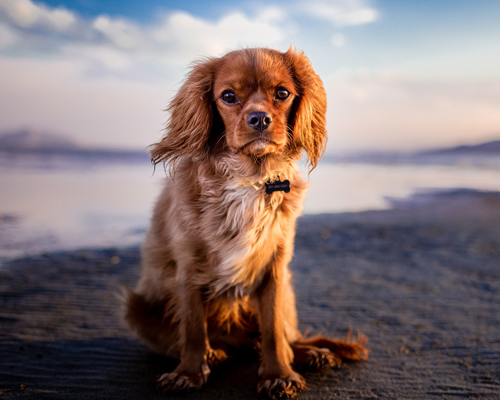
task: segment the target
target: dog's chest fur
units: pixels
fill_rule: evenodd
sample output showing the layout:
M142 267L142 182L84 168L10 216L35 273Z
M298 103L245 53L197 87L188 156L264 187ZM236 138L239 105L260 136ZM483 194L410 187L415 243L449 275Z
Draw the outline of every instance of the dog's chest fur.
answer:
M302 210L303 200L307 185L297 172L291 182L292 189L290 193L276 192L270 195L265 193L264 183L254 185L241 183L235 180L228 180L224 182L204 182L196 200L196 207L198 211L199 223L196 233L201 242L205 259L198 267L194 279L211 297L226 293L239 297L251 293L260 282L272 260L276 257L280 249L288 248L284 242L293 240L295 221Z

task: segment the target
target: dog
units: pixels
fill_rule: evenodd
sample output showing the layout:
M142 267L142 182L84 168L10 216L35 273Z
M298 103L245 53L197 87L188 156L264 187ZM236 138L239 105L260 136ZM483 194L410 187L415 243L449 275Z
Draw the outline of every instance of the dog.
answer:
M326 96L322 82L303 53L291 48L284 53L267 48L249 48L231 52L222 57L205 59L195 64L168 108L170 114L165 136L151 147L152 162L156 165L163 162L168 173L166 185L156 204L142 250L142 275L135 290L129 290L126 301L126 319L131 328L151 349L180 360L176 369L161 376L157 383L163 391L187 391L199 389L206 384L212 367L223 360L231 349L259 344L260 354L258 393L271 398L292 397L305 386L305 380L296 370L319 369L337 364L342 360L366 360L368 355L363 335L356 340L336 340L323 337L305 337L298 329L297 313L289 266L293 254L296 219L301 213L308 183L302 178L296 165L305 151L310 169L314 169L324 152L327 140L326 123Z

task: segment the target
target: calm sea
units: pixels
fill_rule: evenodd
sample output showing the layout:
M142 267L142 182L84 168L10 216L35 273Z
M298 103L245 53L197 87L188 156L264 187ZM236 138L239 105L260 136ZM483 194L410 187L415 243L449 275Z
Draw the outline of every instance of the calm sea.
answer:
M161 167L153 175L153 168L146 157L137 157L112 159L80 156L42 155L15 155L0 152L0 259L48 251L95 247L105 247L135 245L140 243L147 228L151 209L162 184L164 173ZM500 191L500 161L498 157L487 159L453 157L445 161L424 159L407 161L356 159L338 161L324 160L310 175L310 187L305 206L305 214L353 212L390 208L392 199L405 199L416 193L440 189L463 188L492 191Z

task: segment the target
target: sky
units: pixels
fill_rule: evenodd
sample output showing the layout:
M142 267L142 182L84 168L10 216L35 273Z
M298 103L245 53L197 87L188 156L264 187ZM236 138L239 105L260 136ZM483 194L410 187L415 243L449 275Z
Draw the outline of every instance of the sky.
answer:
M329 139L327 152L376 150L403 151L477 143L500 138L500 2L489 0L253 0L236 2L217 0L146 0L139 2L132 0L70 0L64 1L0 0L0 133L26 128L67 135L84 144L103 147L144 148L160 138L168 116L164 110L180 85L192 62L205 56L221 56L231 50L247 47L269 47L285 51L291 46L304 51L323 80L328 99L327 124Z

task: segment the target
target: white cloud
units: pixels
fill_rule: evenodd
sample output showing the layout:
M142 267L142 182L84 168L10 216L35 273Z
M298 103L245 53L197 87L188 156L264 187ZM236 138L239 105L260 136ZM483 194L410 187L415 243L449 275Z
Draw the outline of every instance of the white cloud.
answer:
M165 16L163 23L154 28L151 35L159 46L169 46L169 51L183 61L187 61L199 55L206 55L219 56L231 49L243 46L262 44L269 46L278 45L284 41L286 34L273 20L279 16L276 9L270 9L270 14L263 9L262 13L251 18L242 13L234 12L224 16L216 22L207 21L184 12L178 12Z
M31 28L39 26L47 27L55 30L61 32L73 27L77 20L73 13L63 8L50 9L42 4L36 4L29 0L2 0L0 3L0 11L14 24L22 28Z
M24 55L29 57L49 54L62 56L75 55L75 49L85 48L88 55L91 48L95 49L96 54L102 54L103 50L113 52L123 52L133 64L137 58L147 56L158 63L167 63L171 65L184 65L201 56L212 56L221 55L231 49L258 45L276 47L288 47L286 27L277 23L286 15L280 7L261 7L255 15L248 15L241 12L231 12L214 21L194 16L182 11L167 13L158 17L154 23L147 25L130 20L103 15L98 16L91 21L61 8L52 9L29 0L0 0L0 30L10 33L0 40L0 49L10 48L11 53Z
M368 0L313 0L304 5L303 10L309 14L317 18L329 21L336 26L348 26L365 24L373 22L377 20L379 15L376 9L371 6Z
M243 13L235 12L225 15L215 22L196 17L186 12L175 12L163 15L154 25L145 27L125 20L113 19L107 16L100 16L92 23L92 28L98 31L114 46L124 50L129 50L137 52L153 52L161 57L166 56L174 63L185 63L201 55L221 55L229 49L252 43L263 43L269 45L275 45L283 41L285 37L284 31L276 26L275 19L281 15L278 9L272 8L250 18Z
M103 35L111 44L119 48L130 50L137 50L142 48L147 42L144 31L139 26L123 19L113 19L105 14L96 18L91 25L91 28Z
M217 20L211 20L195 16L183 11L171 12L158 17L152 24L146 25L122 18L101 15L92 20L87 19L63 8L51 8L31 0L0 0L0 27L3 23L3 31L11 34L0 40L0 49L8 49L11 54L54 56L74 55L76 48L95 49L96 54L102 54L102 49L112 52L124 52L133 65L138 54L146 55L159 64L184 65L201 56L221 55L229 50L241 47L266 46L286 49L300 31L299 19L304 13L333 22L336 26L353 25L370 22L376 19L377 13L365 0L315 0L307 3L298 1L285 8L274 5L266 5L257 8L254 14L235 11L223 15ZM343 46L346 42L345 37L338 33L331 36L331 43L335 46Z

